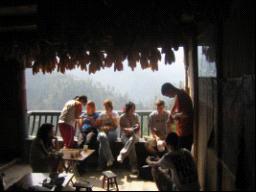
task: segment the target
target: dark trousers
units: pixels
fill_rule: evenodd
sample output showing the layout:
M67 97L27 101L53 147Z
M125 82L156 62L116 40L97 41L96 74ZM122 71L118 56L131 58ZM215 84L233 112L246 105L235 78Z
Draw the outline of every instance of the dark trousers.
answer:
M155 182L159 191L173 191L174 189L174 187L173 182L169 174L160 168L158 167L152 167L152 175Z
M193 135L189 135L191 136L180 136L179 139L179 146L180 148L184 148L190 151L191 151L192 146L193 142Z
M91 149L96 149L97 147L97 137L98 133L95 131L92 131L88 132L83 132L82 131L81 136L80 140L81 139L79 143L79 146L82 147L84 145L89 145L87 146Z

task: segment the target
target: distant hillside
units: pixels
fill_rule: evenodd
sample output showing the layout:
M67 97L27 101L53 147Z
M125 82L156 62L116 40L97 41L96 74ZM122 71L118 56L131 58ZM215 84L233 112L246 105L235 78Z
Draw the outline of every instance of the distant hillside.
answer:
M49 75L41 75L43 74L32 75L31 71L27 69L26 73L27 89L27 100L28 110L61 110L65 102L74 97L78 95L87 95L89 99L95 101L98 109L103 109L102 104L104 99L108 98L114 101L115 110L121 110L123 106L129 99L127 95L122 95L118 93L112 88L108 86L107 88L99 83L95 83L91 80L77 80L70 75L63 75L58 73L54 73ZM137 108L142 109L146 107L139 103L137 103Z
M133 100L137 102L142 102L147 106L152 106L152 101L156 98L167 99L161 95L161 86L166 82L170 82L179 87L185 81L184 58L183 49L179 49L179 51L175 52L176 62L171 65L165 65L164 60L159 63L159 70L154 72L150 69L142 70L139 63L133 72L128 65L127 60L124 61L124 70L119 72L114 72L114 67L110 68L106 68L100 71L95 74L88 74L88 72L82 71L78 69L67 72L67 74L70 74L78 79L90 79L94 82L100 82L104 87L109 86L113 87L116 90L121 93L125 93ZM164 54L161 56L164 57Z

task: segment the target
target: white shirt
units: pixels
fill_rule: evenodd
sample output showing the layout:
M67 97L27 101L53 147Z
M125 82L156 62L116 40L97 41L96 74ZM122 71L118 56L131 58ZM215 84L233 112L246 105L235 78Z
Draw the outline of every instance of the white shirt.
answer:
M102 113L100 114L98 119L102 121L102 125L105 126L105 125L109 125L113 124L113 121L105 111L104 112L100 112ZM113 111L112 110L111 116L112 114L112 118L117 119L117 123L120 124L118 123L119 119L119 116L117 112ZM112 128L116 128L118 127L114 127Z
M64 107L59 118L59 122L57 123L65 123L73 127L75 127L76 119L75 115L76 113L77 101L73 100L71 100L67 102Z
M161 114L160 115L158 111L153 111L149 116L148 126L151 130L155 128L157 130L158 134L157 134L160 139L164 140L166 137L168 132L167 128L167 124L169 117L169 112L165 111Z

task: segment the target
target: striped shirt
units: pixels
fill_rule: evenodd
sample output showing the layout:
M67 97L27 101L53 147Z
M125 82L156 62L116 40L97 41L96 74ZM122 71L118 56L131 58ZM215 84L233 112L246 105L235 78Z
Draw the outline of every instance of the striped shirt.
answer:
M57 123L65 123L73 127L75 127L76 119L76 114L79 114L79 116L82 112L82 104L79 102L75 100L71 100L67 102L64 107L59 118L59 122Z
M166 137L168 132L167 123L167 122L169 118L169 112L165 111L161 114L160 115L158 111L153 111L149 116L148 126L151 130L156 129L157 133L156 133L158 137L160 137L161 140L165 140Z

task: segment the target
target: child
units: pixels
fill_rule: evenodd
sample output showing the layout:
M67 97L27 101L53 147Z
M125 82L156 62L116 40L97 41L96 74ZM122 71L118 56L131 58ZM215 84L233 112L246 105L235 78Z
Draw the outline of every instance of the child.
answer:
M98 134L98 129L97 120L99 116L99 113L96 112L96 107L94 102L92 101L88 101L86 108L87 113L86 113L81 116L82 118L83 124L82 122L81 133L82 140L80 143L81 147L83 145L89 145L87 146L91 149L96 149L97 138Z

